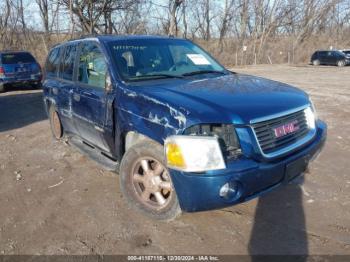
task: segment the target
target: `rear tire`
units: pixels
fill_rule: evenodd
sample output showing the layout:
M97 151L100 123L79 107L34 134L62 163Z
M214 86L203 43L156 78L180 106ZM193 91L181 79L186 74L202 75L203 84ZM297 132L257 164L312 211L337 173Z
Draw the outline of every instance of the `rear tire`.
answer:
M49 116L51 129L53 136L56 140L60 140L62 138L63 134L63 127L58 113L55 107L53 106L51 106L49 110Z
M4 84L0 84L0 93L6 92L5 91L5 85Z
M30 85L33 87L31 88L37 89L41 89L42 87L41 83L36 83L38 84L34 84Z
M345 65L345 61L341 60L337 62L337 66L340 67L346 66Z
M320 65L320 61L317 59L315 60L313 60L312 63L314 66L319 66Z
M165 160L163 146L154 142L148 141L138 143L130 148L125 154L121 162L120 171L120 185L122 193L129 205L146 215L154 219L161 220L172 220L181 214L181 210L175 190L173 186L169 172L165 164Z

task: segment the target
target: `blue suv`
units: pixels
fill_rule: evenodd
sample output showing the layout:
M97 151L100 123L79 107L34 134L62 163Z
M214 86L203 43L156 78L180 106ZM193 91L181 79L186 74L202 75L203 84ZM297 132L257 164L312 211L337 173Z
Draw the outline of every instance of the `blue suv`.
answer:
M59 140L64 136L71 144L107 168L120 173L120 188L128 203L156 219L172 219L184 211L199 211L226 207L254 198L294 179L306 170L309 162L318 155L326 139L326 124L319 119L311 101L306 93L292 86L258 77L235 73L227 70L201 48L188 40L167 37L145 36L105 36L81 38L55 46L48 56L43 84L44 100L54 137Z
M0 51L0 92L4 92L7 87L12 84L25 83L29 83L32 87L36 88L41 86L42 75L40 65L36 60L29 52L21 51Z

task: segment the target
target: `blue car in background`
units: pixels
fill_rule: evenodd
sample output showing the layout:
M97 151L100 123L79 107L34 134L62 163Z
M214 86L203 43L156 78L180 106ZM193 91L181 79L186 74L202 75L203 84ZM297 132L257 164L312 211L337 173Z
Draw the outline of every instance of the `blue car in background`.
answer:
M307 93L289 85L259 77L234 73L226 69L200 47L188 40L167 37L147 36L116 36L107 35L79 39L57 45L50 52L47 59L43 84L44 101L49 117L53 136L57 139L68 138L69 143L107 168L119 173L121 190L125 199L132 206L157 219L173 219L183 211L198 211L221 208L240 203L261 195L296 178L306 170L309 162L317 156L325 142L327 130L325 123L318 118L314 107Z
M14 84L28 84L35 88L41 86L42 74L41 69L39 64L36 60L29 52L19 51L0 51L0 92L4 92L7 87Z

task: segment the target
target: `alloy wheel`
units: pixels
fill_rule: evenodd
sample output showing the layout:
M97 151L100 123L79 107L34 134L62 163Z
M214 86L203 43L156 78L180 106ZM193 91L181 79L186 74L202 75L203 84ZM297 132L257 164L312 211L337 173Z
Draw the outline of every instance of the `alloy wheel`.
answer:
M140 202L154 210L160 210L166 208L171 201L174 191L169 173L165 167L160 162L155 159L151 158L142 158L137 161L132 169L132 181L133 187L138 198Z

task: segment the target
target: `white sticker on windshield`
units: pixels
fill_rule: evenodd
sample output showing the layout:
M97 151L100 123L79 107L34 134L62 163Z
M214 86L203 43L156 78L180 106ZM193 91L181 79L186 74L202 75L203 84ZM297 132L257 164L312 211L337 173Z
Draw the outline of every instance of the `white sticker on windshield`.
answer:
M211 63L201 54L187 54L187 57L196 65L210 65Z

